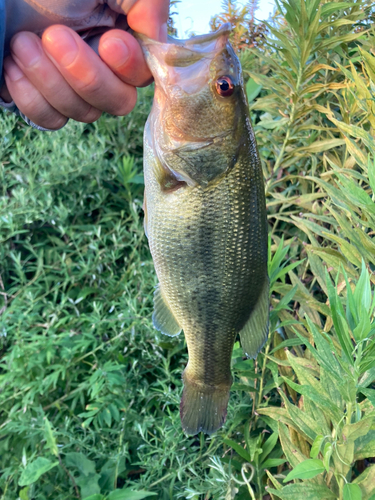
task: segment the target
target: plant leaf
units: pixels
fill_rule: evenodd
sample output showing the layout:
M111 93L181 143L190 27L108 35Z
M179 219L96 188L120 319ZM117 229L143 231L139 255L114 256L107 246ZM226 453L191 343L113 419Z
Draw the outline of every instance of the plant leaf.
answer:
M279 435L282 448L287 460L292 467L296 467L300 463L304 462L307 458L292 441L287 426L279 421Z
M329 468L331 456L332 456L333 448L331 443L329 442L327 442L324 447L323 454L324 459L323 460L324 466L327 472L329 472Z
M81 488L81 494L83 498L100 493L100 487L98 482L100 478L100 475L95 473L91 473L87 475L81 474L76 480L77 485Z
M223 439L223 442L226 444L238 453L242 458L248 462L250 462L250 456L248 452L241 446L234 441L229 439Z
M254 79L250 78L247 83L246 86L246 92L248 100L249 104L250 103L258 96L260 92L263 87L260 84L256 83Z
M323 435L319 434L320 435L317 435L312 445L310 452L310 457L313 458L317 458L318 455L320 451L325 438Z
M353 440L353 441L362 436L365 436L369 431L374 420L373 416L372 417L364 418L357 422L353 424L347 424L343 427L342 432L343 438L344 436L345 441L349 440Z
M124 488L126 489L119 489L112 492L108 495L108 500L141 500L148 497L154 496L158 495L156 493L144 491L145 490L133 491L129 488Z
M274 494L278 498L282 500L301 500L299 499L308 500L336 500L336 496L330 489L323 485L312 484L308 483L299 483L297 484L291 484L286 486L281 490L276 490L269 488L268 491Z
M375 493L375 487L374 489L375 481L375 465L366 468L353 482L353 483L358 485L361 489L363 498L363 500L372 500Z
M57 461L53 462L43 457L39 457L32 462L29 462L26 467L23 471L20 478L18 482L19 486L27 486L33 483L38 480L40 476L58 465L60 463Z
M84 454L77 452L70 452L65 455L65 463L67 467L76 467L84 476L88 476L90 474L95 474L95 463L87 458Z
M375 457L375 430L370 430L366 435L358 438L355 442L355 449L354 460L359 460L367 458Z
M367 389L360 389L360 392L365 395L373 406L375 406L375 391L374 389L370 389L366 388Z
M360 487L356 484L351 483L353 484L346 483L343 489L343 500L362 500L362 493Z
M283 482L288 482L294 479L309 479L314 477L324 472L325 468L322 461L318 459L309 459L296 465L293 469L286 477Z
M45 417L45 439L46 437L47 446L50 450L52 454L58 457L58 450L56 440L53 434L52 428L50 423L47 417Z
M266 460L261 464L262 468L267 469L272 467L276 467L286 462L286 460L284 459L271 458Z
M278 440L278 433L275 432L263 443L262 448L262 452L260 458L261 462L264 461L274 448Z

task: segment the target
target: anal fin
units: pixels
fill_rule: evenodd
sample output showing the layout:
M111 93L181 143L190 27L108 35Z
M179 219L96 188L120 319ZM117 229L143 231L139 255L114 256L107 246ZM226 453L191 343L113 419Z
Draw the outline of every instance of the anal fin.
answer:
M247 357L251 358L255 358L267 340L269 327L269 281L267 276L263 289L255 306L247 322L239 333L242 347Z
M169 336L176 336L181 332L181 328L178 323L164 298L163 299L159 284L154 293L154 311L152 317L153 324L156 329L162 333Z

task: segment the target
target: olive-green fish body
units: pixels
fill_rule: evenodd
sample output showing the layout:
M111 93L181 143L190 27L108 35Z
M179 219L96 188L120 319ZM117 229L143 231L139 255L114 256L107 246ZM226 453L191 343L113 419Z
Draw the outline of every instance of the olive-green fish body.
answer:
M159 282L155 295L154 326L165 334L176 335L182 328L187 341L189 361L183 375L184 389L181 405L182 424L185 431L193 435L201 430L211 433L224 423L232 378L230 366L233 347L238 332L247 356L255 357L267 338L268 319L267 233L263 179L254 137L250 124L239 63L227 40L229 27L225 26L205 43L203 37L170 46L144 39L142 43L156 82L155 102L145 130L145 226ZM234 86L233 95L221 96L217 81L223 76ZM188 68L195 65L191 84ZM184 70L181 74L175 72L176 67Z

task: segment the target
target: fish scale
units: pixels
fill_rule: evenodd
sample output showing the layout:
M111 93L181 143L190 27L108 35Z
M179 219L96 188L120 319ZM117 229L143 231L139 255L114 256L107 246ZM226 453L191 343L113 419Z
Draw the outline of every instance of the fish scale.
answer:
M182 328L187 342L189 361L183 375L184 389L181 404L181 417L184 430L192 435L200 431L211 433L220 427L225 419L232 377L230 368L233 346L238 332L246 354L254 358L267 338L268 323L267 231L264 189L261 167L254 137L250 124L239 63L228 43L223 43L221 37L228 37L228 27L218 31L216 45L210 51L211 62L208 75L198 96L171 86L169 95L165 88L166 69L159 73L157 64L162 65L168 50L167 46L142 37L141 43L156 81L156 94L153 109L146 125L144 154L146 227L150 248L159 282L155 295L154 326L165 334L176 335ZM212 82L226 70L237 84L235 100L224 102L216 101ZM205 107L210 105L217 110L217 125L211 122L210 126L200 125L196 102L204 102ZM197 37L196 47L193 38L186 42L191 50L197 50L197 55L193 60L198 62L203 37ZM210 139L204 147L195 140ZM181 135L185 133L187 138L180 145ZM180 159L182 149L188 160ZM183 116L184 105L189 107ZM228 132L224 139L223 130ZM178 74L171 75L176 80Z

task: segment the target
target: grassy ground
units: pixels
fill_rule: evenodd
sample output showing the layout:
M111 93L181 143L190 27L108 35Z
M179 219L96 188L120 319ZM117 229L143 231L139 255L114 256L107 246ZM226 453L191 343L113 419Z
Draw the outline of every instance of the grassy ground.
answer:
M179 410L182 371L187 359L184 338L171 339L159 335L151 326L152 298L156 278L143 227L142 133L152 98L152 88L141 92L136 110L127 118L104 117L92 126L71 122L60 132L41 134L4 113L0 122L0 135L2 139L0 217L0 288L0 343L1 349L0 382L1 415L0 432L0 489L4 499L17 499L22 488L17 486L23 468L38 455L52 457L45 421L50 422L61 465L50 470L28 489L27 498L66 499L77 493L83 498L92 494L110 492L125 485L155 491L159 498L184 498L191 481L205 489L207 463L221 444L220 438L186 438L181 433ZM227 422L233 426L250 403L250 398L233 393ZM82 454L76 460L90 459L93 466L81 470L72 464L71 452Z

